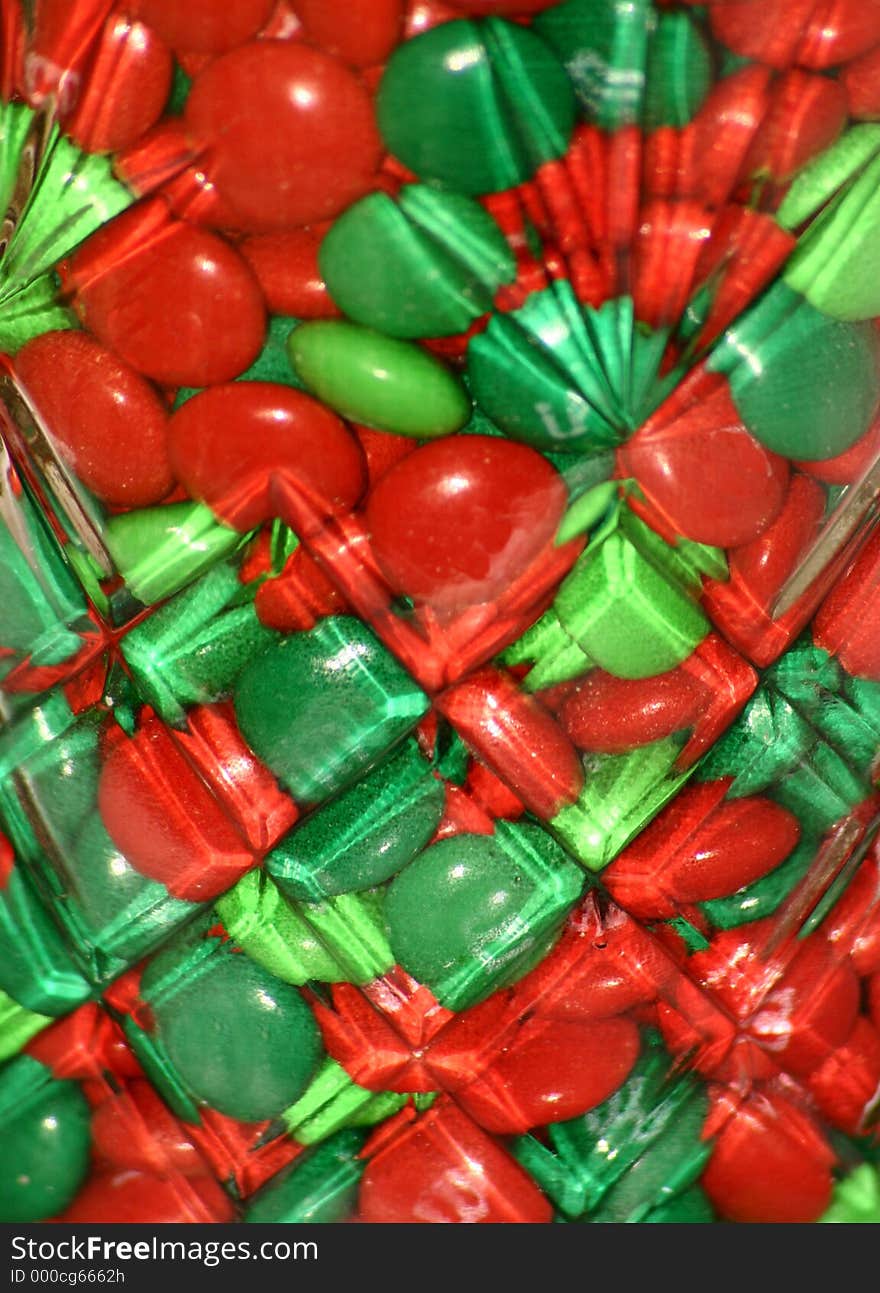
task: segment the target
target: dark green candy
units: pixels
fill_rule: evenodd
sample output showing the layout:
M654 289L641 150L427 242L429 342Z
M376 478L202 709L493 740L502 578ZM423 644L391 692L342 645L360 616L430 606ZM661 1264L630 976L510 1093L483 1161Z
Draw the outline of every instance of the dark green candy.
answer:
M325 1223L343 1220L354 1209L358 1185L366 1163L357 1157L366 1139L366 1133L353 1129L345 1129L296 1160L289 1171L274 1179L248 1207L244 1220L249 1223Z
M47 1068L32 1057L23 1054L0 1073L0 1132L3 1148L0 1158L0 1220L7 1222L43 1221L60 1213L71 1203L86 1176L89 1164L90 1112L87 1101L76 1082L55 1080Z
M852 446L869 427L880 402L880 337L871 322L840 322L821 312L781 281L724 333L708 361L709 370L726 373L736 405L748 430L768 449L796 460L822 460L839 455Z
M707 1095L692 1075L676 1074L671 1059L654 1034L649 1034L645 1050L624 1084L600 1105L580 1117L548 1126L546 1144L529 1135L518 1140L514 1154L565 1217L598 1222L638 1222L664 1219L651 1213L689 1194L711 1155L711 1144L701 1138L708 1107Z
M48 1016L61 1016L88 999L91 993L90 986L76 968L54 925L27 879L18 867L14 867L0 892L0 990L29 1011Z
M412 741L407 743L390 759L299 825L268 855L265 866L283 892L292 898L313 902L330 895L362 890L377 885L402 869L429 842L442 816L445 790Z
M485 331L472 339L468 351L468 373L473 395L484 412L510 436L545 451L580 453L615 446L634 430L662 398L668 381L660 383L657 375L667 339L664 331L653 332L635 322L633 302L628 296L609 301L596 310L579 304L568 282L560 281L544 291L533 293L523 307L510 314L496 314Z
M474 320L490 309L499 286L514 279L516 270L513 254L498 226L478 203L467 197L418 185L404 185L396 199L377 191L354 205L336 221L322 242L319 259L321 271L333 300L351 319L400 339L451 335L466 330Z
M426 182L441 182L465 194L476 195L503 190L527 181L541 164L565 153L574 123L574 94L561 64L545 43L528 29L491 17L482 21L458 20L442 24L398 46L389 61L379 89L377 106L380 129L388 149Z
M533 27L551 45L565 65L585 117L606 130L612 131L639 122L645 93L649 39L657 21L652 0L569 0L538 15Z
M180 949L172 947L159 954L145 971L140 988L155 1017L157 1036L181 1080L196 1099L229 1116L249 1123L276 1117L299 1097L317 1068L323 1052L320 1034L312 1013L297 989L277 979L242 953L212 938Z
M241 673L234 694L236 715L245 739L297 800L307 803L320 801L356 779L415 725L428 707L428 699L364 624L353 618L340 616L324 619L311 631L290 635L250 661Z
M429 987L451 1009L464 1009L526 973L549 949L563 919L583 888L583 875L552 839L536 826L497 823L495 836L459 835L432 845L395 878L388 891L386 911L391 947L403 968Z
M236 567L223 563L208 571L192 586L136 626L123 640L122 650L143 695L165 722L178 726L184 725L187 706L210 703L222 698L249 659L276 639L276 634L259 623L253 604L252 591L242 586Z

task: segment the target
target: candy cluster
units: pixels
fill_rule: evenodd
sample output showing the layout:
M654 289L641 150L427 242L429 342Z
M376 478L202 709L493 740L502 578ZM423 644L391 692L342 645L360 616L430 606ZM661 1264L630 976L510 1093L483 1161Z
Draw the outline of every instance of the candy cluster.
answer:
M765 1222L880 1220L880 532L880 0L34 0L0 0L0 597L0 1217L10 1221Z

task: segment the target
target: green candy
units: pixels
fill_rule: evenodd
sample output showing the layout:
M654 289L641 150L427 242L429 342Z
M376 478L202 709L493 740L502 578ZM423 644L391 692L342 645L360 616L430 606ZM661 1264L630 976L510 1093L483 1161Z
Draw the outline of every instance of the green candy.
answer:
M624 754L592 756L585 761L585 783L576 801L560 810L550 823L552 831L572 856L590 871L599 872L642 830L683 785L691 773L676 770L682 743L670 736Z
M71 1203L89 1171L90 1108L77 1083L55 1080L45 1065L24 1054L6 1067L0 1075L0 1133L4 1147L0 1159L0 1218L5 1222L27 1222L44 1220L60 1213Z
M458 20L444 23L399 45L389 60L377 96L379 128L390 151L426 182L439 182L471 196L499 191L526 182L540 165L565 153L574 124L575 106L571 85L555 55L534 32L496 18L479 21Z
M658 374L667 339L665 331L652 331L635 322L632 298L623 297L606 302L597 310L580 305L569 283L561 281L542 291L533 293L518 311L494 316L487 329L472 340L468 350L468 374L472 392L480 408L510 436L544 451L583 453L615 446L635 430L663 397L671 378L660 380Z
M492 308L494 295L502 284L513 280L517 271L514 256L498 226L478 203L464 196L417 185L404 186L395 200L383 193L373 193L354 205L336 221L322 242L318 261L329 291L338 306L355 321L400 339L443 336L466 331L473 321Z
M709 46L699 26L687 11L660 12L649 43L646 72L646 89L643 120L645 129L652 131L664 126L682 128L691 121L702 103L712 83L712 61Z
M452 1009L464 1009L525 974L549 949L566 914L581 892L584 877L554 841L536 826L508 824L498 821L495 836L459 835L432 845L394 879L387 894L386 911L391 947L401 966L431 989L441 1002Z
M55 927L20 868L14 867L0 892L0 990L29 1011L48 1016L61 1016L74 1008L92 995L90 986L76 968Z
M874 1163L863 1163L856 1167L842 1180L836 1184L830 1205L819 1219L820 1223L850 1224L857 1223L880 1223L880 1172Z
M658 20L651 0L569 0L538 15L533 26L564 62L585 117L605 130L611 131L640 122L645 92L649 40Z
M109 518L106 537L108 548L132 595L146 606L164 599L194 579L221 558L235 550L247 537L228 527L219 524L210 509L199 503L179 502L160 507L138 509Z
M708 361L709 370L727 374L735 404L748 430L770 450L796 460L822 460L839 455L853 445L869 427L880 400L880 339L871 322L840 322L817 310L787 284L780 281L722 336Z
M428 699L364 624L348 616L324 618L314 629L287 637L250 661L241 672L233 695L237 718L246 740L298 802L312 803L323 800L356 779L416 724L428 707Z
M278 1116L301 1095L316 1070L323 1053L320 1033L311 1011L297 989L274 977L244 954L211 938L189 947L166 949L149 964L142 978L141 991L155 1018L157 1036L181 1080L196 1099L233 1118L252 1123Z
M296 827L266 858L266 867L282 891L291 898L314 902L326 896L371 888L403 869L430 841L443 813L444 789L411 740L386 762Z
M300 903L287 901L264 868L250 871L216 903L216 910L228 933L249 957L280 979L300 986L308 981L365 983L391 969L394 959L387 940L380 890L340 895L322 902Z
M792 182L775 215L776 221L785 229L794 231L830 203L849 181L856 180L864 169L880 152L880 123L860 123L847 130L831 145L802 168Z
M259 622L252 600L253 590L242 586L237 569L228 563L214 566L194 584L135 627L123 640L122 651L142 694L166 723L184 726L187 706L212 703L222 698L249 659L276 639L277 635Z
M359 325L339 320L320 320L300 325L290 337L289 350L292 367L313 394L346 418L377 429L427 439L448 435L464 426L470 416L470 403L463 386L442 363L414 344L385 336Z
M30 657L35 665L56 665L68 659L80 649L82 640L76 631L77 626L91 627L81 589L26 495L9 497L16 507L12 517L5 510L0 530L0 646ZM0 465L5 454L0 444Z
M581 558L562 586L554 604L562 627L594 662L608 672L622 678L633 679L648 677L670 670L687 658L710 630L704 615L682 588L665 577L623 533L615 531Z
M880 313L880 157L875 157L822 213L802 237L784 271L784 279L793 288L802 293L815 308L838 320L851 321L868 320Z
M341 1221L354 1209L359 1182L366 1164L358 1156L366 1138L365 1133L351 1129L345 1129L294 1162L290 1170L273 1180L248 1207L244 1219L246 1223L325 1223Z

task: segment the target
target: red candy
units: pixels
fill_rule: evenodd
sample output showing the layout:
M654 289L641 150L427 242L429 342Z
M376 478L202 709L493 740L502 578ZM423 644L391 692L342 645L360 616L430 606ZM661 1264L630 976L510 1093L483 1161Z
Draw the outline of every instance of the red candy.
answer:
M65 130L76 143L89 152L107 152L119 150L134 142L159 119L168 98L172 75L172 57L168 48L152 29L121 15L112 15L105 25L94 56L85 90L78 100L74 113L65 123Z
M681 904L700 902L727 895L765 875L788 856L797 843L800 832L797 817L770 800L756 797L722 800L728 785L727 781L686 786L670 805L621 853L604 874L604 881L617 902L633 915L648 918L673 917Z
M571 740L581 750L613 754L622 753L691 727L707 706L709 698L706 687L691 673L681 667L646 679L624 680L595 668L565 701L560 710L560 721Z
M704 1135L711 1135L721 1123L715 1138L712 1155L701 1182L716 1209L725 1220L741 1222L793 1223L815 1221L830 1203L832 1184L831 1169L834 1159L813 1121L782 1097L756 1092L740 1103L732 1093L716 1091Z
M709 400L700 401L668 421L662 409L639 430L619 452L621 474L635 477L653 504L675 531L694 541L725 547L737 547L754 539L769 527L782 508L789 474L786 462L760 445L745 429L725 387Z
M337 416L309 396L288 386L259 382L215 386L188 400L174 413L169 426L170 455L178 478L192 497L205 501L227 525L245 531L274 516L282 516L299 534L310 534L328 517L352 508L365 486L364 460L360 447Z
M486 764L511 786L527 808L542 818L551 818L565 805L574 801L583 785L583 770L576 752L557 723L535 698L523 693L512 677L491 666L470 675L435 700L436 709L452 723L459 734Z
M101 774L98 792L98 807L105 827L118 848L138 872L164 884L175 897L189 901L206 901L223 893L254 865L256 858L157 719L149 717L131 739L119 740L109 752Z
M823 603L813 625L813 639L816 645L835 655L848 673L880 682L880 534L875 534L848 572L837 584Z
M218 1183L206 1177L191 1179L179 1174L168 1176L126 1169L110 1174L96 1175L88 1181L69 1208L55 1220L66 1224L113 1223L127 1224L138 1223L148 1216L152 1224L227 1222L235 1220L235 1211L230 1197Z
M476 435L447 437L419 449L385 474L371 494L366 512L374 553L387 578L398 591L430 602L435 607L449 610L495 599L523 572L553 538L563 514L567 497L563 482L551 464L532 449L504 440Z
M291 230L248 237L239 244L239 249L259 282L269 313L304 319L335 317L340 313L328 293L318 265L318 253L326 226L314 228Z
M391 52L398 40L403 19L403 0L294 0L294 8L303 25L306 37L311 42L355 67L365 67L383 62Z
M259 41L240 47L211 63L195 80L183 112L188 132L223 200L235 213L240 229L259 232L313 223L334 216L371 187L382 149L370 98L353 73L334 57L308 46L278 41Z
M155 390L139 374L85 333L73 331L44 333L24 346L15 359L15 373L66 463L97 497L111 506L142 507L161 501L172 489L173 481L166 440L168 421L166 409Z
M255 35L267 22L274 6L273 0L183 0L134 0L133 7L138 17L155 29L173 48L195 52L215 54L223 52Z
M621 1017L590 1022L533 1019L526 1023L509 1049L505 1049L485 1075L455 1093L458 1103L485 1129L496 1134L522 1133L535 1126L575 1117L602 1102L626 1080L640 1050L639 1032L634 1022Z
M260 288L246 263L230 245L211 232L169 217L165 203L156 198L131 208L95 234L73 255L63 283L83 324L137 370L165 385L201 386L228 380L242 373L256 357L263 343L265 316Z
M359 1215L364 1222L539 1223L551 1221L553 1209L527 1174L502 1147L456 1107L441 1099L425 1114L377 1153L368 1163L361 1185Z

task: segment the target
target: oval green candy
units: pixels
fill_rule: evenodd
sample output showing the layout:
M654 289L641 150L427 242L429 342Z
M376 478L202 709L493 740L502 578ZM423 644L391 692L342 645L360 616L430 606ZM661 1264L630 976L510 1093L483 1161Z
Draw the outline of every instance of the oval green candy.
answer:
M429 842L442 816L445 790L411 741L387 761L294 829L266 858L266 867L282 891L291 898L314 902L326 896L363 890L379 884L402 869Z
M355 321L398 338L438 337L466 331L473 321L492 307L493 297L503 283L512 281L516 272L514 255L497 225L479 204L468 197L418 185L404 186L395 200L383 193L375 192L354 205L337 220L322 242L318 261L330 294L342 311Z
M401 966L431 989L445 1005L457 1010L471 1005L526 973L547 951L565 914L581 892L584 876L551 838L535 826L510 826L498 822L495 836L458 835L430 846L393 880L385 900L390 944Z
M411 729L429 706L426 696L365 625L350 616L324 618L313 630L290 635L247 663L238 680L233 698L238 722L247 742L299 802L320 802L357 778Z
M652 0L569 0L537 15L533 27L557 53L565 65L586 119L609 131L640 122L645 93L649 41L658 20Z
M708 362L710 370L726 372L736 406L748 430L767 448L791 459L814 461L835 457L851 447L868 428L880 402L880 336L872 323L840 322L819 311L785 283L779 282L720 339Z
M24 1055L7 1067L0 1078L0 1130L4 1149L0 1157L0 1218L6 1222L40 1221L61 1213L74 1198L88 1171L90 1136L90 1108L77 1083L52 1079L48 1069L32 1057Z
M565 153L574 123L574 93L560 61L531 30L492 17L483 21L457 20L442 24L398 46L387 65L377 98L379 127L390 151L424 180L443 183L469 196L495 192L526 182L540 165Z
M290 362L311 392L341 415L369 427L425 439L451 434L467 423L472 408L462 385L442 363L414 344L386 336L357 324L336 320L320 320L301 325L289 339Z
M707 94L712 82L712 61L708 44L698 24L689 13L682 11L661 12L649 42L647 61L646 91L643 118L645 128L651 131L663 126L682 128L691 121Z
M201 957L170 950L155 959L143 976L142 991L153 1011L157 1032L174 1067L191 1094L228 1117L251 1122L274 1118L300 1097L324 1055L320 1032L310 1009L296 988L276 978L244 954L223 946Z

